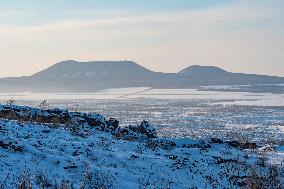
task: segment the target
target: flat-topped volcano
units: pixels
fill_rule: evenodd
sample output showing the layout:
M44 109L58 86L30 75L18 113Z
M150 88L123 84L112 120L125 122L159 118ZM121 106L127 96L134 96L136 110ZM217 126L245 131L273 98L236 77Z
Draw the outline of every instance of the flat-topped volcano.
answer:
M284 78L280 77L259 75L238 73L232 73L217 67L211 66L200 66L196 65L188 67L177 73L167 73L155 72L143 67L132 61L102 61L80 62L72 60L69 60L60 62L48 68L30 76L16 78L6 78L0 79L1 92L83 92L94 92L102 89L113 88L135 87L170 88L190 88L199 86L214 85L237 85L260 84L275 84L284 83Z
M72 60L60 62L44 70L32 75L32 77L41 78L52 78L50 79L59 78L106 78L104 79L111 78L121 78L140 77L144 77L149 74L153 74L153 72L141 66L134 62L130 61L101 61L83 62L79 62Z

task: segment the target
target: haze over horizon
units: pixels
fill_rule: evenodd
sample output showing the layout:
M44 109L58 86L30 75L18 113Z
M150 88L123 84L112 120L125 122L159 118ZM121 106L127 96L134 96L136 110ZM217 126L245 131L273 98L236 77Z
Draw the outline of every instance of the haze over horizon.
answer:
M34 0L14 0L12 1L0 2L0 48L1 52L0 67L0 77L4 77L30 75L46 68L58 62L69 59L80 61L113 60L131 60L153 71L168 72L177 72L191 65L216 66L231 72L251 73L280 76L284 76L284 1L276 1L262 0L258 1L234 0L215 0L193 1L184 0L170 1L161 0L127 1L110 0L104 1L93 0L75 1L53 0L41 2Z

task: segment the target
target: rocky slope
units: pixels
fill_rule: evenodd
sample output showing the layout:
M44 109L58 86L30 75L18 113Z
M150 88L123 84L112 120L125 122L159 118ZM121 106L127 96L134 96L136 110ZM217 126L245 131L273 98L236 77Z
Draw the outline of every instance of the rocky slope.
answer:
M258 153L265 151L282 154L272 148L264 148L254 143L239 141L225 141L215 138L210 139L168 138L159 138L154 127L145 121L136 126L120 127L117 120L113 118L107 119L99 114L72 112L57 109L51 110L46 110L28 107L0 105L0 152L1 156L0 165L0 187L5 188L73 188L179 188L248 188L252 187L275 188L283 186L283 168L270 163L268 156L262 156Z

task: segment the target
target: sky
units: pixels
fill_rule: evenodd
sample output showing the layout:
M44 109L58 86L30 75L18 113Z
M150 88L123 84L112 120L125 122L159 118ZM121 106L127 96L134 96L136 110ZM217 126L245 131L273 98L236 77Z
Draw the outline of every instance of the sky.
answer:
M232 72L256 73L269 75L284 76L284 0L170 0L41 0L0 0L0 77L9 77L29 75L46 68L58 62L65 60L90 61L95 60L131 60L151 70L165 72L177 72L190 65L208 65L217 66Z

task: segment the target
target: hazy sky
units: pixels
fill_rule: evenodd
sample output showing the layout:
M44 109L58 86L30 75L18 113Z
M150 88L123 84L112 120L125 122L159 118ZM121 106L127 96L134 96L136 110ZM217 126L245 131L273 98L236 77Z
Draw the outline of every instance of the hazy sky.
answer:
M219 66L229 71L265 74L284 76L284 0L249 0L245 1L229 0L41 0L13 0L5 1L0 0L0 77L11 76L29 75L62 60L72 59L80 61L99 60L132 60L152 70L167 72L176 72L190 65L212 65Z

